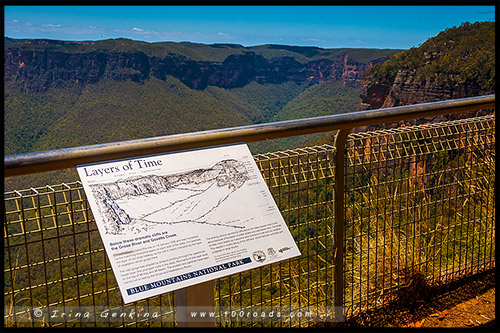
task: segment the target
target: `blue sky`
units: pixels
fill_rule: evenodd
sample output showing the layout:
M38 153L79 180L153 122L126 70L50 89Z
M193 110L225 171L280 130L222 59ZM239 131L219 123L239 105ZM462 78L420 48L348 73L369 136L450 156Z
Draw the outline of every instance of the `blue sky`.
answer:
M151 42L168 41L188 41L207 44L216 43L235 43L247 46L266 44L279 44L309 46L328 48L354 47L359 48L394 48L407 49L420 44L447 28L460 25L462 22L495 21L495 6L451 6L291 6L80 6L14 6L6 5L4 9L4 35L13 38L43 38L67 40L98 40L121 37Z

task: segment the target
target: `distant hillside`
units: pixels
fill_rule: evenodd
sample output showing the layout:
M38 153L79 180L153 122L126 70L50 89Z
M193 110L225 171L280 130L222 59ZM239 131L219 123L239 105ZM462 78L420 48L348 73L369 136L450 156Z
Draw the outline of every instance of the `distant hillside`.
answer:
M355 111L359 105L359 87L364 70L388 59L400 50L354 49L327 49L280 45L264 45L252 47L230 44L150 43L121 39L76 42L41 39L37 40L21 40L4 38L5 128L5 155L173 134L329 114ZM56 178L43 175L24 177L31 182L19 182L23 177L8 180L9 184L36 186L65 180L64 171L59 171ZM251 144L253 153L290 147L295 142L283 141ZM68 178L77 179L76 174L69 171Z
M96 41L64 41L45 39L16 39L4 37L4 51L14 46L18 49L50 51L76 53L86 53L95 51L125 53L131 53L136 52L143 53L149 57L156 57L163 58L169 55L174 54L196 61L209 61L222 62L229 56L251 52L269 59L284 57L291 57L301 63L323 59L333 60L338 56L348 54L352 60L363 63L394 54L398 50L388 49L355 49L349 48L327 49L316 47L277 45L272 44L247 47L237 44L205 44L186 42L160 42L152 43L121 38Z
M5 39L5 81L15 80L21 89L43 92L52 87L65 86L81 86L95 83L107 78L117 81L132 81L141 83L150 78L165 80L167 76L173 76L190 88L200 90L213 86L230 89L244 86L252 82L278 84L289 81L299 84L306 82L313 85L328 80L342 80L347 84L359 84L364 70L388 59L396 50L369 50L341 49L327 50L318 48L271 45L246 48L238 45L222 44L208 45L189 43L149 43L121 39L101 41L74 42L49 40L30 40L18 41L11 39Z
M452 27L429 39L419 47L412 48L395 55L385 63L377 65L365 72L361 87L362 109L370 109L411 104L491 94L495 92L495 22L478 22L473 24L469 23L464 23L458 27Z

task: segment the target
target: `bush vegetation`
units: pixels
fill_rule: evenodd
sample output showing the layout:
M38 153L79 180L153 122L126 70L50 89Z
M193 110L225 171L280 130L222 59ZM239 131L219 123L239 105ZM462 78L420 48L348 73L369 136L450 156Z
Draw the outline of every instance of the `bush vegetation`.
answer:
M457 27L452 27L445 30L434 37L429 39L421 45L398 53L385 63L378 64L365 72L365 77L370 79L372 83L378 82L392 84L398 72L403 71L409 72L420 82L430 81L439 84L446 84L453 85L457 83L462 83L466 84L477 83L484 88L494 87L495 83L495 22L481 22L471 23L467 22Z

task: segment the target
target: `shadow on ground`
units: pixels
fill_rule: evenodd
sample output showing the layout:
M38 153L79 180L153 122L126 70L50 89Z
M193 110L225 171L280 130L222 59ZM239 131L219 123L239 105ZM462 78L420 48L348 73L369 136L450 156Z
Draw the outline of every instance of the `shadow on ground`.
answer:
M381 308L368 311L353 317L342 323L318 323L317 327L356 328L381 327L468 327L498 328L495 318L495 272L493 268L485 272L457 280L450 283L438 286L430 286L423 284L419 290L399 295L397 300Z

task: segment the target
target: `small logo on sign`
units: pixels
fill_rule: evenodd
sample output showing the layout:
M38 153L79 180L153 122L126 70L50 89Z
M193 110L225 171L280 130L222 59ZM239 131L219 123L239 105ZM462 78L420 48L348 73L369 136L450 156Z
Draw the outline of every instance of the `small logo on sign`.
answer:
M288 247L284 247L278 250L280 251L278 252L283 253L285 251L292 249Z
M276 254L276 250L275 252L274 248L271 247L267 249L268 253L268 254L270 257L274 257Z
M253 257L255 261L259 262L263 262L266 258L266 256L264 252L259 250L253 253Z

